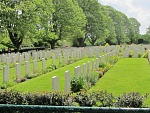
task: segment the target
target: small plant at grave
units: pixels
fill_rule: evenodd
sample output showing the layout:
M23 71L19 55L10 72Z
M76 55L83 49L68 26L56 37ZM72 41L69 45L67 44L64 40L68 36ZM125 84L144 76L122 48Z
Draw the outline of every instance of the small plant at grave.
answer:
M97 101L95 97L94 96L83 91L80 92L75 95L75 96L73 101L79 104L79 106L84 106L91 107L96 105L96 101Z
M112 66L108 61L105 65L103 72L104 71L103 73L105 74Z
M140 52L138 52L138 58L141 58L143 54Z
M112 93L108 93L107 91L93 91L92 94L92 96L96 98L96 105L94 106L101 107L112 107L114 103L115 99L115 98Z
M85 81L83 76L73 76L71 80L71 91L76 92L82 91L80 90L84 88L84 82L87 82Z
M135 51L130 50L129 53L129 58L133 58L134 52Z
M58 68L63 67L66 65L63 63L59 63Z
M143 53L142 58L148 58L148 50L146 48L144 55Z
M25 82L27 80L26 76L25 78L21 78L16 82L18 83Z
M119 60L119 56L112 56L108 58L108 62L112 65L113 65Z
M105 67L105 63L101 61L99 63L99 68L104 68Z
M25 78L29 79L32 79L32 76L30 74L27 74L26 73Z
M104 69L102 68L100 68L97 70L98 74L98 78L100 79L104 74Z
M38 75L36 74L26 74L25 77L27 79L31 79L36 77Z
M11 81L7 82L6 82L1 85L1 89L6 89L16 84L15 82L9 82Z
M99 76L97 72L92 72L88 74L84 76L84 77L88 84L90 84L90 86L96 85L94 84L98 81L99 77L97 76ZM86 87L85 86L85 88L86 88Z
M110 45L107 43L104 45L107 47Z
M148 94L143 95L143 96L138 92L132 92L130 93L125 93L122 95L118 97L117 98L115 103L115 107L128 107L141 108L145 99L148 97Z
M56 65L54 64L52 64L45 69L47 70L45 71L50 72L57 69Z
M74 61L71 59L70 58L67 62L67 65L72 64Z

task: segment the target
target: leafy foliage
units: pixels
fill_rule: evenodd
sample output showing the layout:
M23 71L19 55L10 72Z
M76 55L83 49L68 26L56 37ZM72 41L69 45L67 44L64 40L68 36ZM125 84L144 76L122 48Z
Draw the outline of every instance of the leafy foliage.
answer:
M74 102L76 102L80 105L78 106L86 106L91 107L96 104L96 99L93 95L89 94L88 94L85 92L79 92L79 94L78 92L74 98Z
M82 91L74 94L72 93L54 92L30 93L24 93L18 92L14 90L6 91L8 90L2 90L4 91L0 91L0 104L9 104L28 105L40 105L59 106L78 106L76 105L82 106L86 106L90 107L94 106L101 107L136 107L134 108L138 107L138 108L142 107L145 98L146 99L148 96L148 94L144 95L141 95L141 94L137 92L125 93L122 95L116 98L112 95L114 94L109 93L106 91L94 91L90 93L88 92Z
M115 105L117 107L128 107L141 108L143 104L144 98L145 100L148 96L148 94L147 94L143 96L138 92L132 92L130 93L125 93L122 95L118 97L117 98Z
M101 107L109 107L113 106L113 104L115 100L115 98L112 93L108 93L107 91L100 91L94 92L93 90L92 95L96 98L97 102L96 100L96 106Z
M39 46L50 47L50 45L53 50L60 39L61 41L65 40L74 46L78 46L79 47L89 45L105 45L106 43L111 44L134 43L136 43L139 37L139 31L140 23L134 18L128 18L125 14L120 12L109 6L104 6L99 3L98 0L63 0L65 1L57 0L22 0L16 1L0 0L0 35L1 39L8 37L13 45L10 47L15 47L18 51L22 43L23 45L27 39L30 45ZM147 31L146 35L141 36L147 44L149 41L149 31Z
M83 76L77 75L79 76L73 76L73 78L71 80L71 91L76 92L82 91L80 90L83 89L84 85L84 83L85 81Z

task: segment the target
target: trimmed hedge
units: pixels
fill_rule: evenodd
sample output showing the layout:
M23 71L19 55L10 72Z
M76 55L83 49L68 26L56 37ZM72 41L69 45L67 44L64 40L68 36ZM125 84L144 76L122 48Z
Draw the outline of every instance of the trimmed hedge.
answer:
M23 93L12 90L8 91L6 90L2 90L4 91L0 91L0 104L7 104L32 105L41 105L60 106L86 106L90 107L94 106L101 107L139 107L143 107L143 103L146 98L147 98L148 94L147 94L143 96L140 93L136 92L126 93L118 97L114 97L112 94L105 91L98 91L90 93L83 91L76 93L71 93L73 92L68 93L58 92L52 92L34 93Z

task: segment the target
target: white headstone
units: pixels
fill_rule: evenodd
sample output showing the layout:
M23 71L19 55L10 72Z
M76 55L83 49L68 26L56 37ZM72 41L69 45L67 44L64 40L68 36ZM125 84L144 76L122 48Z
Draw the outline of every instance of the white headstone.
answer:
M55 63L55 54L53 54L52 57L52 63Z
M62 56L63 55L59 54L59 63L62 63Z
M20 70L20 64L18 63L16 63L16 81L19 81L20 77L21 72L20 74L21 71Z
M80 75L81 75L81 66L77 66L77 74Z
M123 58L128 58L129 56L129 50L127 49L123 51Z
M99 65L99 60L100 59L96 58L96 71L98 69Z
M67 62L67 57L65 53L63 54L64 60L65 65Z
M6 57L6 65L9 65L10 63L10 58L8 57Z
M78 67L75 67L74 70L74 74L75 76L78 75Z
M88 60L87 65L87 72L90 73L90 62Z
M87 67L86 63L83 63L83 75L86 75L87 73Z
M58 91L59 89L59 81L57 76L53 76L52 79L52 91Z
M8 82L9 80L9 66L3 66L3 82Z
M25 63L26 68L25 66L26 70L25 68L25 74L28 75L30 74L30 63L31 62L27 61Z
M42 70L44 71L46 69L46 65L45 58L42 58Z
M36 73L37 71L37 59L34 59L33 62L33 73Z
M70 71L65 71L65 91L66 93L70 92L70 86L71 88L70 83L71 79L70 75Z
M94 72L95 68L95 63L93 58L92 63L92 69Z
M134 52L134 58L138 58L138 50L135 49Z

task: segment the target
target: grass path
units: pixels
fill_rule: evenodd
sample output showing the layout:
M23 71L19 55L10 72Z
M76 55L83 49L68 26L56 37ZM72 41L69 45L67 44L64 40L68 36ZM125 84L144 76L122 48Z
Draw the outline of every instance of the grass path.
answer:
M58 76L59 78L59 86L60 90L62 90L63 92L64 88L64 75L65 71L70 70L71 75L75 74L74 73L74 67L78 66L79 65L83 65L81 64L85 63L89 61L92 61L93 58L83 58L85 59L76 62L72 64L68 65L65 66L53 71L42 75L37 77L30 80L28 80L25 82L20 83L8 89L14 89L18 91L29 92L39 92L52 91L52 77L54 76Z
M105 75L97 82L95 86L90 89L89 91L101 90L105 90L115 95L116 96L118 96L126 92L139 92L143 94L150 93L150 66L147 60L148 59L136 58L123 58L125 59L120 59ZM146 103L150 105L150 99L149 97L146 101Z
M16 67L14 66L10 68L9 69L10 76L8 77L10 77L10 81L15 81L16 79ZM21 68L20 73L21 71L20 76L21 74L20 78L26 77L25 76L25 62L23 62L21 66ZM41 62L38 58L37 66L38 70L37 70L36 74L42 72L42 60ZM33 60L30 60L30 74L33 74ZM44 62L46 62L46 66L50 66L48 65L52 63L52 59L49 59ZM0 76L0 85L4 84L3 83L3 76ZM55 61L56 66L60 65L59 64L59 62L57 58ZM3 74L3 70L2 67L4 66L1 65L0 73ZM10 64L11 66L16 64L13 63Z

